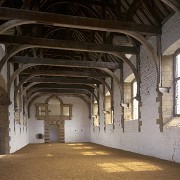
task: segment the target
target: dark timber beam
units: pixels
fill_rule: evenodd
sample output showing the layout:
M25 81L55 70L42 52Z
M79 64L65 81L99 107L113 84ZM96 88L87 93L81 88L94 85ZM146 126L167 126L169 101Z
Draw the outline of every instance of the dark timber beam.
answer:
M180 13L180 1L178 0L160 0L170 7L176 12Z
M59 89L61 89L59 88L64 89L83 89L88 90L92 92L94 92L94 89L91 87L87 85L75 84L54 84L48 83L50 84L38 84L30 88L28 91L32 90L30 89L38 88L51 89L49 88L56 89L54 88Z
M74 77L91 77L106 78L111 76L105 73L95 73L89 72L73 71L63 71L47 70L38 70L34 72L31 70L27 70L20 73L23 74L29 74L34 75L38 74L36 75L52 76L59 76Z
M105 68L114 69L118 69L120 68L120 64L119 63L111 62L100 62L88 61L70 60L57 59L45 58L37 58L29 57L18 56L11 58L10 62L14 63L29 64L44 65L57 66L70 67L74 67L91 68Z
M160 11L156 11L156 7L155 9L152 4L148 1L140 0L141 3L144 8L148 11L149 11L149 12L151 15L160 26L161 24L161 20L159 12Z
M34 77L27 81L28 82L33 83L31 82L46 83L61 83L65 84L63 83L70 84L102 84L97 80L90 79L82 78L84 79L80 78L68 78L62 77L64 78L60 77L50 78L46 77L48 78L42 77Z
M78 88L80 89L76 88L59 88L45 87L41 86L43 87L38 87L36 88L34 87L29 90L26 94L26 97L29 98L29 96L36 92L38 92L42 90L47 90L56 91L60 90L60 92L63 91L63 90L68 92L69 91L74 90L72 91L78 93L79 91L79 93L85 92L91 94L95 95L94 94L93 91L92 91L88 89L84 89ZM82 93L84 94L86 93Z
M141 5L141 4L140 0L134 0L130 7L129 7L126 18L127 21L131 21L133 16L139 8Z
M56 49L67 50L82 51L89 52L108 53L120 53L135 54L139 53L138 49L134 47L124 46L118 46L103 44L89 43L81 42L69 41L50 39L40 38L30 37L14 36L4 35L0 35L0 43L18 45L31 45L35 47L46 48Z
M60 88L45 88L47 89L42 88L38 87L40 88L34 88L30 90L26 96L28 98L33 94L37 92L49 92L49 89L51 93L57 93L55 92L60 93L65 93L63 92L70 93L85 94L89 94L93 95L96 100L98 101L98 99L96 95L92 92L86 89L77 89L71 88L73 89L68 89L62 88L64 89ZM16 103L16 99L15 102L15 106L17 105ZM16 94L15 97L17 98Z
M88 18L73 16L62 15L58 14L41 12L31 11L19 9L14 9L2 7L0 9L0 17L1 19L10 20L14 19L21 20L34 21L35 23L42 24L72 28L84 29L102 31L115 32L119 32L119 30L122 30L134 32L139 32L145 34L159 34L161 31L159 27L157 26L152 26L148 25L131 23L127 22L121 22L114 20L104 20L100 19Z
M69 94L73 94L71 93L76 94L85 94L89 95L90 93L88 91L80 89L40 89L37 91L42 93L43 92L47 93L48 92L52 94L52 93L56 93Z

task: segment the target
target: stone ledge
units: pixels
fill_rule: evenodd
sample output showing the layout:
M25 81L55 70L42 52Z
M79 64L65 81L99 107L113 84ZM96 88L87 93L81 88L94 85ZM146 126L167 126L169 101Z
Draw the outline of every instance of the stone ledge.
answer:
M164 127L167 128L175 127L176 128L180 128L180 117L175 117L169 121Z

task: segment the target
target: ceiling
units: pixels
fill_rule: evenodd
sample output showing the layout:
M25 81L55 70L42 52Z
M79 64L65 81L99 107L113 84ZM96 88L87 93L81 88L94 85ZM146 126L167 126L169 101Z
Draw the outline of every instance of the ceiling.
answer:
M105 79L118 69L122 69L124 60L120 57L128 54L133 55L138 55L141 43L136 40L136 38L124 33L123 29L131 31L140 34L143 38L147 39L153 35L161 34L161 27L177 10L172 8L180 3L175 0L170 0L170 6L167 0L74 0L1 0L0 3L1 8L0 13L0 22L2 26L8 22L15 20L21 20L21 25L17 25L2 32L0 36L0 42L6 46L7 57L10 53L8 68L12 64L14 72L23 66L20 72L15 79L16 89L18 92L22 85L26 91L27 98L34 97L47 93L56 93L74 95L83 98L90 98L90 95L94 93L99 85L104 83ZM64 19L61 24L55 25L61 18ZM31 21L31 18L38 19L37 22ZM17 49L23 46L27 48L21 48L18 52ZM117 31L120 26L123 31ZM118 52L121 56L113 55ZM103 27L107 25L108 29Z

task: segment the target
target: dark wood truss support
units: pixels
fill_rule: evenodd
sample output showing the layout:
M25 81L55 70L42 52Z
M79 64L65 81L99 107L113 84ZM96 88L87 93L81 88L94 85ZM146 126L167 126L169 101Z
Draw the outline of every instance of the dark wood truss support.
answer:
M9 20L13 19L20 20L35 21L36 23L49 25L65 27L72 28L84 29L102 31L116 32L120 30L143 33L144 34L159 34L161 29L157 26L153 26L141 24L130 23L126 22L114 21L98 19L80 17L74 16L70 16L57 14L41 12L32 11L16 9L1 7L0 10L0 18L2 19Z
M163 2L174 10L175 12L180 13L180 4L179 0L160 0Z
M35 47L46 48L56 49L65 50L72 50L76 51L76 50L80 51L89 52L108 53L118 53L118 52L130 54L136 54L140 51L135 47L125 46L119 46L104 44L89 43L83 42L68 41L51 39L40 38L30 37L17 36L5 35L0 35L0 41L1 43L19 45L31 45Z
M100 62L88 61L70 60L60 59L42 58L24 57L20 56L16 56L16 57L11 58L10 62L13 63L27 64L44 65L58 66L69 67L74 67L91 68L104 68L115 69L115 70L120 68L120 64L119 63L111 62Z
M75 78L57 77L50 78L46 77L47 78L43 77L34 77L27 81L28 82L33 83L31 82L50 83L60 83L64 84L62 83L73 84L98 84L96 85L101 84L98 80L93 79L89 79L83 78L85 79Z

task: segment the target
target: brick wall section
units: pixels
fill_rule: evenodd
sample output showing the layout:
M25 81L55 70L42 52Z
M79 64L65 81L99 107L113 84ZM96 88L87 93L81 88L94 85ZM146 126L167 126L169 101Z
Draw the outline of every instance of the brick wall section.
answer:
M174 53L175 52L175 48L179 48L175 45L175 47L173 44L178 41L179 42L178 47L180 43L180 18L179 14L176 14L168 20L168 23L164 24L163 28L162 29L162 51L163 55L169 55Z
M172 119L173 115L173 83L173 56L171 55L167 56L163 56L162 61L162 86L165 87L170 87L170 89L169 93L164 93L163 95L162 102L163 120L164 125L170 121Z

